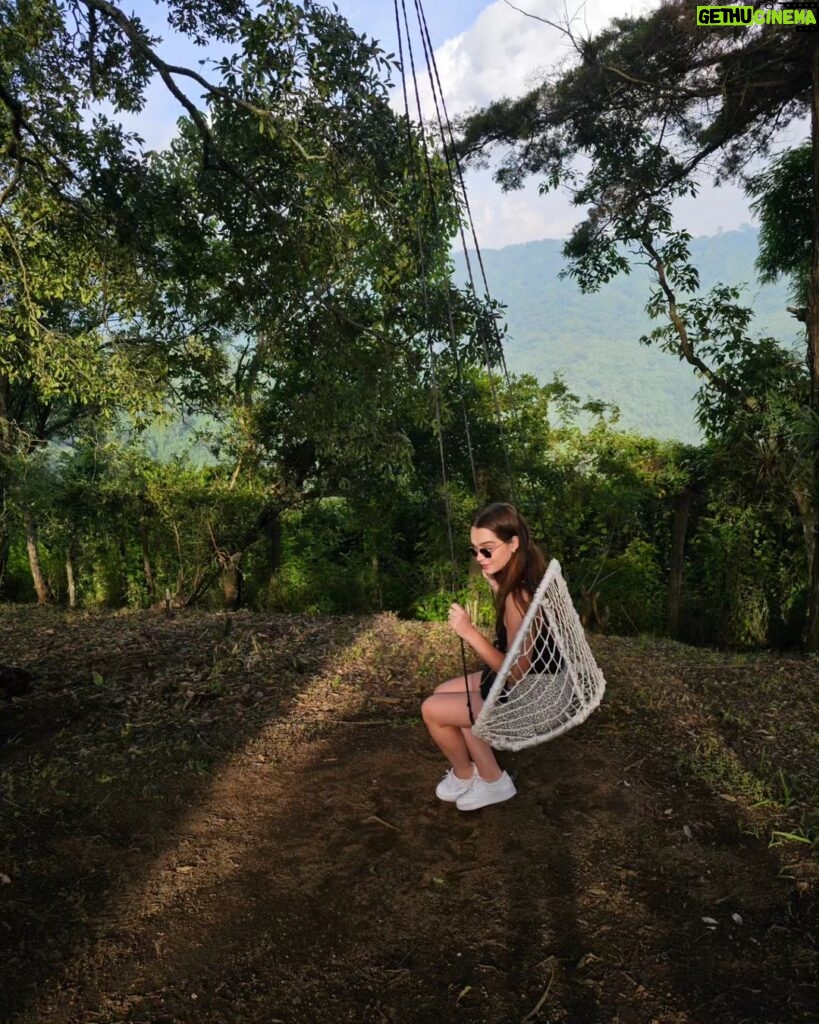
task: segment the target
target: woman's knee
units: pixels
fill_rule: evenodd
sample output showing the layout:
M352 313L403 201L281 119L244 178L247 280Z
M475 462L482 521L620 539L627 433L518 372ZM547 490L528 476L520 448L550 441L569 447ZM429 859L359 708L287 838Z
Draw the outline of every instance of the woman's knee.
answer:
M436 703L433 695L425 699L421 706L421 711L422 717L425 723L428 724L437 722L436 712L435 714Z

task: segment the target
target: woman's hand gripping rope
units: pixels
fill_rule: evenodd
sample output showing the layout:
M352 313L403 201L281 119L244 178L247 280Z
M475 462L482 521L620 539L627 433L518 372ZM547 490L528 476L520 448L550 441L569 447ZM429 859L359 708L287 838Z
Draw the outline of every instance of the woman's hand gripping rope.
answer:
M462 639L466 640L474 629L472 621L468 612L457 603L453 602L450 607L448 617L448 621L450 626L457 635Z

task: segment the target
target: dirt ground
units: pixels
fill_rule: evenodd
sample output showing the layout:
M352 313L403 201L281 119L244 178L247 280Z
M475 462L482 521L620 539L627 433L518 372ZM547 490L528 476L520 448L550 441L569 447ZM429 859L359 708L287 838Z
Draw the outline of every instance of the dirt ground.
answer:
M189 1024L308 1024L449 1022L611 1024L784 1024L819 1021L816 861L814 857L819 664L811 658L736 657L636 639L596 638L592 641L609 685L603 705L587 723L554 742L501 758L519 785L515 800L467 815L433 797L443 766L418 717L418 703L437 680L457 673L459 654L443 626L402 622L388 615L363 620L206 613L72 616L53 610L0 607L0 662L25 667L36 676L31 692L0 704L0 1021L18 1024Z

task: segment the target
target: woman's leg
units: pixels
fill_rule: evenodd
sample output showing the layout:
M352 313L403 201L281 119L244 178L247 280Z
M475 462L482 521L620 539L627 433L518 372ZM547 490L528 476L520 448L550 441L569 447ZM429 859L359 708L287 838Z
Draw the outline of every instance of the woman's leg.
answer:
M495 781L502 776L502 770L498 764L493 749L488 743L477 736L470 729L463 729L464 739L471 758L478 770L480 777L489 783Z
M466 700L465 691L464 676L462 675L457 677L450 679L436 687L435 693L451 692L463 694ZM481 672L477 671L467 674L467 680L470 692L475 691L479 691L481 680Z
M495 781L502 774L491 747L472 733L468 707L465 696L464 678L449 680L440 686L422 705L422 715L432 738L450 762L457 778L468 779L472 773L472 761L476 765L480 776L487 782ZM481 672L474 672L467 677L470 691L473 712L476 716L483 704L479 691Z

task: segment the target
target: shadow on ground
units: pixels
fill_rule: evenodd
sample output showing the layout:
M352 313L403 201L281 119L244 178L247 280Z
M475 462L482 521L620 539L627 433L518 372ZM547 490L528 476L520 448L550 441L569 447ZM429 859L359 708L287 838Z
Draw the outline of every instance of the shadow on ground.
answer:
M515 801L466 815L431 794L442 767L417 717L418 700L435 679L453 671L451 646L438 628L394 620L307 620L243 615L232 621L204 614L167 623L140 616L106 621L121 667L100 666L100 623L37 647L44 619L31 625L29 667L52 680L81 670L104 677L81 684L75 715L58 719L59 690L13 707L3 735L7 798L29 813L14 818L0 870L9 874L8 954L3 963L4 1020L18 1024L57 1024L105 1022L292 1024L564 1021L573 1024L786 1024L816 1020L816 951L781 866L763 839L741 833L737 810L669 757L673 716L652 722L634 691L634 673L613 644L600 649L609 686L605 705L583 727L554 742L504 758L520 787ZM88 790L60 789L86 776ZM57 716L47 728L40 711Z

